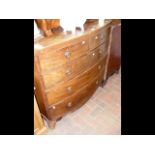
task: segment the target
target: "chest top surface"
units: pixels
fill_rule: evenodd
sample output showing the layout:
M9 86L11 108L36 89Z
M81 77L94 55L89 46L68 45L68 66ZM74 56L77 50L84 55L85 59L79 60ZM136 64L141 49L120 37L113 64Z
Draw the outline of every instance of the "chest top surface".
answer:
M67 34L64 32L59 33L54 35L50 37L44 37L38 38L34 40L34 50L37 51L42 51L47 48L49 47L53 47L64 43L73 41L81 38L82 37L88 37L88 36L109 26L111 22L111 20L106 21L102 20L98 20L98 22L91 23L85 24L83 26L83 30L81 31L77 30L71 33L72 34Z

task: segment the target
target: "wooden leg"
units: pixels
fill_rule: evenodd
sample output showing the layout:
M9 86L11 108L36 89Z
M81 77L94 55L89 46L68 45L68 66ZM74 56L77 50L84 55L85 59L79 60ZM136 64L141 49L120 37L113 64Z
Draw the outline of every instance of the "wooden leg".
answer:
M49 128L54 129L56 125L56 120L51 120L53 121L48 121L48 124Z
M101 82L101 87L103 88L107 81L108 80L105 80Z
M60 117L56 120L59 121L63 118L61 117Z

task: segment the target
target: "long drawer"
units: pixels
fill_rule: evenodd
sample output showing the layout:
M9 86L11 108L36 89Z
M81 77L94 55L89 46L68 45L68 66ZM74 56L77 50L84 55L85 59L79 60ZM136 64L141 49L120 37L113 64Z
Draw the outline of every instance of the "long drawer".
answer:
M66 64L57 68L56 68L45 74L46 73L42 73L42 77L45 87L45 89L48 89L55 86L59 83L65 81L67 81L73 78L81 72L82 72L88 69L89 67L88 55L85 55L81 57L81 58L74 61L72 63Z
M67 97L71 95L87 84L89 84L95 77L99 76L100 72L104 72L103 71L105 68L105 59L106 58L102 59L95 65L88 70L80 74L71 80L68 81L58 85L51 89L50 89L46 92L47 94L48 102L50 105L53 104L57 103L58 101L62 100Z
M89 59L90 64L91 62L90 66L94 64L100 59L104 58L107 54L107 49L106 51L105 47L106 49L105 44L102 44L102 45L91 51Z
M85 36L84 36L79 39L77 41L71 42L71 45L67 45L62 48L54 49L54 47L50 47L44 50L44 52L41 52L39 55L40 64L42 72L46 72L45 73L51 70L52 70L57 67L63 65L84 55L89 51L89 42L87 37ZM62 44L65 45L65 44L66 43Z
M50 106L49 107L49 111L51 119L55 119L64 115L68 112L72 111L78 108L84 104L92 95L95 91L100 83L101 82L99 76L97 76L94 80L81 89L79 89L76 93L62 101L56 104L54 104Z

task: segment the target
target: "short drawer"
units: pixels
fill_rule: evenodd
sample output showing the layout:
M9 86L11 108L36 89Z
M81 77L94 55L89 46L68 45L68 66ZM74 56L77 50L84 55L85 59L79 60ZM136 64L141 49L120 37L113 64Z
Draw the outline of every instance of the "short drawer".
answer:
M105 43L107 39L108 33L107 29L103 29L105 30L97 31L96 33L92 33L92 35L90 37L90 43L89 41L90 50L93 50L94 49L103 43Z
M93 50L90 52L89 52L85 55L81 57L80 58L73 61L72 62L70 65L70 66L72 69L74 75L78 75L77 74L84 71L88 69L94 65L101 59L105 57L106 57L107 53L107 49L106 51L105 46L103 43L102 45L98 47L94 50Z
M55 69L54 69L48 73L45 74L45 73L40 76L42 77L45 88L46 89L47 89L56 85L58 84L56 83L60 83L60 82L68 80L72 78L72 73L73 75L71 67L69 65L65 65L60 67L59 67Z
M40 63L41 69L44 72L48 72L48 71L70 62L71 61L76 59L87 53L89 49L88 40L86 37L82 37L81 40L76 41L72 43L71 44L71 45L60 48L56 50L52 49L52 47L49 48L40 53L39 56ZM65 45L65 41L63 44Z
M92 95L95 91L99 85L100 84L99 77L96 78L90 83L81 89L76 92L76 93L71 96L70 96L64 100L59 102L60 103L54 104L49 106L49 111L51 118L51 119L55 119L60 117L64 115L68 112L73 111L83 105Z
M99 76L100 72L105 68L105 66L103 62L105 60L102 60L85 72L82 73L78 75L74 78L56 86L46 91L47 95L48 103L51 104L49 105L54 104L67 97L75 93L81 88L90 83L94 78Z
M105 46L103 43L102 45L91 51L89 59L90 65L90 66L95 64L98 60L104 58L107 54L106 49L105 51Z

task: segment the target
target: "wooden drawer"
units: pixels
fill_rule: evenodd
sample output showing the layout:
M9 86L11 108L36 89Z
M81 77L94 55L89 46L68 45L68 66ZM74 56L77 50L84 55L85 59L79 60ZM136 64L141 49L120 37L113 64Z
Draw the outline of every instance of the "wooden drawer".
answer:
M96 78L90 83L81 89L71 96L60 102L56 104L54 104L50 106L49 107L49 111L51 118L51 119L55 119L60 117L66 114L67 112L72 111L73 111L83 105L91 96L95 91L100 83L102 81L99 81L99 77Z
M100 72L105 68L104 61L106 60L102 60L100 61L95 65L88 70L88 71L78 75L78 76L73 79L63 83L61 85L55 86L55 87L48 90L47 92L47 96L48 102L50 105L53 104L57 103L58 101L62 100L71 95L77 91L81 88L85 86L85 85L90 83L95 77L99 76Z
M56 85L57 85L57 83L68 80L72 78L72 73L73 75L71 67L69 65L65 65L63 66L62 66L58 68L54 69L50 72L45 74L42 74L41 77L42 77L45 88L46 89L48 89Z
M103 43L102 45L91 51L89 59L90 65L90 66L94 64L100 59L104 58L107 54L107 53L105 49L105 45Z
M44 83L45 89L49 89L55 86L59 83L59 85L61 81L62 82L67 81L75 77L81 73L87 70L98 62L100 58L101 59L104 58L102 63L105 65L106 57L106 53L103 58L100 53L97 52L100 50L96 50L95 52L95 56L91 53L88 55L83 56L79 59L78 59L70 64L59 67L60 68L52 69L54 70L46 74L42 74L42 78Z
M73 78L77 75L86 70L89 69L90 65L89 66L90 62L90 59L88 54L86 55L85 55L74 61L72 61L69 63L54 69L46 73L43 73L42 76L44 84L46 89L48 89L56 85L57 85L57 83L72 79Z
M63 82L67 80L69 80L73 78L77 75L86 70L89 69L89 55L85 55L80 58L74 61L72 61L72 62L59 67L54 69L51 71L47 73L43 73L42 76L45 87L45 89L48 89L56 85L57 85L57 83Z
M79 73L88 69L94 65L101 59L106 57L107 55L107 50L105 48L105 44L102 44L102 45L98 47L94 50L93 50L89 53L86 54L88 55L83 56L78 59L74 61L70 64L73 74L73 75L77 75Z
M89 65L89 53L85 54L87 55L82 56L78 59L76 59L76 60L71 62L70 65L72 72L72 76L74 77L84 71L88 70L90 68Z
M87 37L81 37L81 40L76 41L70 44L72 45L68 46L67 46L60 49L54 50L56 49L52 49L52 47L45 49L43 53L42 51L39 55L39 57L41 69L43 72L47 72L51 70L67 63L80 57L81 56L86 54L89 49L88 41ZM65 43L64 44L65 46Z
M90 35L90 40L89 44L90 46L90 50L93 50L94 49L106 41L106 36L107 38L108 33L107 29L102 29L104 30L97 31L94 33L92 33L91 37Z

